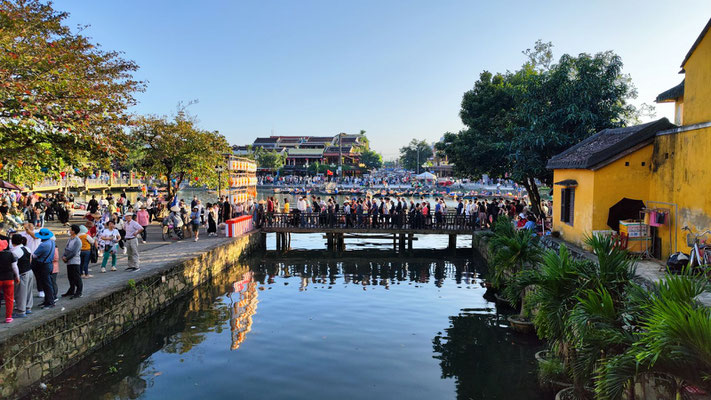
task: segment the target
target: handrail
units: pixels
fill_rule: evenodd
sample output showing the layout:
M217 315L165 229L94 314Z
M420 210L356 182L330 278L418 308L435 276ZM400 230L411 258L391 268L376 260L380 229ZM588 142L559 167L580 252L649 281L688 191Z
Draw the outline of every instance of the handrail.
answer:
M420 212L403 212L391 214L362 214L337 212L305 213L296 211L288 213L265 213L260 220L261 226L265 228L277 228L324 229L343 228L381 230L434 230L453 231L474 230L475 225L475 217L450 213L424 215Z

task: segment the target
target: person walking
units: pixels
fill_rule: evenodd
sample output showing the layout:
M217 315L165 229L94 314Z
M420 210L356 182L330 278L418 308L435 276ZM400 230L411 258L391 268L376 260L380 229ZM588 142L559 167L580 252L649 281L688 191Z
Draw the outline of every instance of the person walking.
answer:
M5 322L9 323L13 322L14 290L14 285L20 282L20 277L15 255L8 249L9 243L5 240L0 240L0 289L3 292L5 304Z
M14 234L11 239L12 247L12 252L16 259L20 281L15 287L15 312L12 318L24 318L27 314L31 314L31 309L33 305L32 287L35 281L35 277L31 267L31 254L25 245L27 240L20 234Z
M143 229L141 232L142 243L145 244L147 237L147 227L150 223L149 213L148 212L145 205L143 205L136 214L136 221L141 225Z
M56 296L54 292L54 286L51 280L51 276L53 269L53 263L56 247L55 242L51 239L55 236L48 228L43 228L34 235L42 241L33 254L34 263L37 263L37 273L36 277L45 293L44 301L41 308L50 308L55 306L55 302Z
M140 262L138 250L138 236L144 229L140 224L133 219L133 214L127 213L124 217L125 219L124 228L126 232L125 239L125 245L127 249L128 259L128 264L127 271L136 271L140 270Z
M70 226L69 233L70 237L67 243L63 254L62 259L67 265L67 273L70 287L67 292L61 295L63 297L69 297L73 299L82 297L83 285L80 268L81 260L81 255L82 241L78 236L81 231L79 225L74 224Z
M80 228L80 232L78 236L81 242L80 261L80 274L82 278L90 278L94 276L88 274L89 270L88 269L91 258L92 249L95 243L95 240L90 233L89 228L83 225Z
M113 220L109 220L104 228L99 235L99 244L103 252L103 258L101 268L102 273L106 272L105 267L110 256L111 258L111 271L116 271L116 259L117 245L120 239L120 232L115 228L115 224Z

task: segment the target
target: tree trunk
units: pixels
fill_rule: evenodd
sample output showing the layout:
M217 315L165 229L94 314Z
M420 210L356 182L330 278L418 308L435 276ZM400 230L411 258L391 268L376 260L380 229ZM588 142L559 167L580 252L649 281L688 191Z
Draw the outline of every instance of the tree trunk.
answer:
M533 213L538 217L542 219L546 217L545 216L541 207L541 202L539 190L534 178L530 177L526 177L522 183L526 189L530 200Z

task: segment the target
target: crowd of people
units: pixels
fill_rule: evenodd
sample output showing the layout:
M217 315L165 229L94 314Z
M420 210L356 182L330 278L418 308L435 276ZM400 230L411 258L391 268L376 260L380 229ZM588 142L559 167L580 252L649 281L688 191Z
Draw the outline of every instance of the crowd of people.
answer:
M255 220L257 226L285 223L296 227L310 227L317 226L367 228L390 227L419 229L438 228L445 226L454 226L458 228L485 229L491 228L498 216L504 215L514 221L519 229L528 229L532 231L542 231L545 222L535 217L529 204L519 199L458 199L455 206L448 205L444 198L426 199L422 197L418 200L399 197L393 198L386 197L374 198L370 196L349 198L340 203L333 197L323 199L319 196L299 196L295 205L290 204L288 198L284 198L281 207L278 199L272 196L265 201L260 201L256 209ZM545 215L549 217L552 210L548 202L542 202L541 207ZM274 219L276 213L289 216L286 221Z
M119 195L93 196L84 204L74 204L74 199L61 193L45 195L4 190L0 194L0 266L0 289L5 307L5 321L9 323L15 319L29 317L35 307L33 289L41 301L39 308L52 308L62 298L75 299L83 296L84 280L95 277L90 273L90 263L99 263L101 273L117 271L117 255L121 252L127 255L125 271L140 271L139 241L146 244L148 226L156 219L162 220L162 224L172 223L187 231L197 242L200 230L204 228L210 236L216 236L220 224L227 220L256 210L256 204L251 200L245 203L231 204L225 196L216 202L205 205L196 197L189 202L177 198L169 199L152 194L141 196L132 204L124 192ZM45 225L56 218L62 227L66 225L68 240L62 250L57 246L56 235ZM66 267L68 288L60 292L57 277L63 263ZM85 211L82 218L75 217L70 225L73 205Z

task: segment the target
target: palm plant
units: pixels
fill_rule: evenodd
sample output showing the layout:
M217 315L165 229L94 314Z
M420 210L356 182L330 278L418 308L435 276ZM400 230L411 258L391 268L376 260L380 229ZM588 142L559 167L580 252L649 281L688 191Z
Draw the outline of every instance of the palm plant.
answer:
M710 288L704 276L687 272L677 276L668 274L648 292L636 291L630 297L630 315L633 316L629 329L633 334L634 343L623 352L601 364L597 371L596 394L600 399L620 399L635 379L641 376L655 374L662 374L671 378L675 383L676 398L681 400L681 390L684 384L690 384L711 391L711 309L698 303L696 297Z
M490 241L489 246L492 256L491 263L493 267L493 283L495 287L500 288L504 286L519 272L529 267L537 265L541 261L543 252L537 241L537 237L533 236L528 230L522 230L516 231L508 218L500 217L496 221Z

